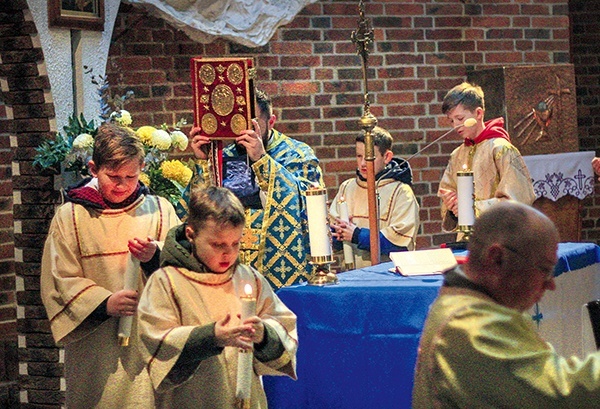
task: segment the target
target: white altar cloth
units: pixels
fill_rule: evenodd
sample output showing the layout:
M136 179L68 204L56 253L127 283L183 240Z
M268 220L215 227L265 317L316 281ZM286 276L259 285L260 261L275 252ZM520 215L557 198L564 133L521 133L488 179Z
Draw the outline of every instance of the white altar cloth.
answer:
M534 190L537 198L544 197L553 201L556 201L564 196L569 195L582 199L594 193L594 173L592 167L591 162L596 153L592 151L586 151L582 152L571 152L555 154L536 155L524 156L523 158L528 168L532 178Z

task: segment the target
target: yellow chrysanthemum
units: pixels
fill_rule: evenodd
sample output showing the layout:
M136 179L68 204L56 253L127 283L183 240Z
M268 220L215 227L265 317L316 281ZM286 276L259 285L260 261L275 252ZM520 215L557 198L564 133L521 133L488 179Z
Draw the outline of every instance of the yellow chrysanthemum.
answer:
M171 147L172 142L171 137L167 131L161 129L157 129L152 133L151 140L150 144L158 149L162 151L168 151Z
M182 132L178 130L176 130L171 133L172 142L174 146L180 150L183 151L187 148L188 144L188 139L186 135Z
M161 163L160 169L164 177L175 181L181 185L186 186L189 182L191 178L193 173L191 169L187 167L184 163L178 160L168 160Z
M137 135L144 144L150 144L152 140L152 136L155 131L157 131L157 129L151 126L143 126L137 129L136 133Z
M144 185L149 187L151 183L149 176L145 173L141 172L139 176L139 181L141 181Z

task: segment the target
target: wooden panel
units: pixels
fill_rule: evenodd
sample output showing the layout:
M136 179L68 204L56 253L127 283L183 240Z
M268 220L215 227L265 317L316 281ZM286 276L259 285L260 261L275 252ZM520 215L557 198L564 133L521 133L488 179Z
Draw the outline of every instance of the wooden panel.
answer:
M510 134L512 143L519 149L522 155L531 155L578 151L577 121L574 68L572 64L554 64L556 65L517 66L475 71L469 73L467 77L469 81L481 86L485 94L486 108L486 120L501 116L505 118L505 128Z
M555 202L546 198L539 198L534 202L533 206L542 212L554 222L559 231L561 242L577 242L581 240L581 201L577 198L573 196L567 195Z

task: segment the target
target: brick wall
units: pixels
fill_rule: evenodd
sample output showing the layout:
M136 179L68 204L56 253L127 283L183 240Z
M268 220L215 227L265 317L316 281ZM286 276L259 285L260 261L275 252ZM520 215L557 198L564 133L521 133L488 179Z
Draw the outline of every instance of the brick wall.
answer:
M58 352L49 330L49 324L39 295L39 273L42 248L57 197L53 189L53 174L43 174L32 166L35 149L42 138L51 136L50 121L54 116L54 107L50 100L50 88L37 33L25 0L0 0L0 82L2 86L2 100L7 106L2 110L6 119L0 122L0 199L9 209L0 209L0 244L0 306L10 304L10 309L0 309L0 340L6 339L2 366L9 379L19 384L9 387L0 398L0 408L59 408L63 398L60 389L61 366Z
M600 83L598 79L600 71L600 49L597 44L600 40L600 31L598 25L600 17L600 0L573 0L569 2L572 25L571 43L572 61L575 66L575 70L577 89L578 125L580 150L596 150L596 155L600 155ZM583 219L582 240L600 243L600 186L596 182L596 196L584 199L583 204Z
M12 212L11 149L9 127L9 122L12 117L12 108L6 105L4 94L8 89L8 83L4 78L0 78L0 126L0 408L18 408L18 360L17 337L14 250L13 221ZM6 46L0 48L0 65L6 58ZM5 23L5 17L2 12L0 16L0 24ZM5 37L0 33L0 38ZM1 2L3 7L5 2Z
M321 159L330 199L342 181L354 175L354 138L358 131L357 121L362 114L363 90L361 62L350 39L352 31L357 28L358 10L357 1L321 1L306 7L289 25L279 29L268 45L253 49L221 41L206 45L194 43L181 32L133 7L122 5L114 32L107 73L121 94L126 88L135 90L136 98L128 107L136 119L134 125L172 123L183 115L191 121L192 104L189 71L189 58L193 56L254 56L258 70L258 85L272 95L278 120L276 127L287 134L310 144ZM514 64L544 64L569 62L569 21L567 1L493 1L461 2L454 1L414 2L388 0L366 2L366 14L371 20L375 35L374 47L369 58L369 85L372 112L396 139L395 153L406 157L439 136L450 125L440 113L440 100L447 90L465 78L467 70ZM442 234L439 213L440 202L435 193L449 154L460 142L455 136L433 146L425 154L411 160L415 182L415 192L421 204L421 233L418 239L418 248L431 247L453 239L453 235Z
M220 40L207 45L193 43L179 31L133 7L122 4L115 30L107 72L115 93L133 88L137 97L126 107L134 114L135 125L173 123L184 115L191 122L190 56L255 56L260 86L274 96L279 130L311 144L321 158L331 199L341 181L354 175L354 136L359 131L356 123L362 112L362 73L355 47L348 39L357 26L357 1L326 0L308 6L290 24L279 29L270 43L254 50ZM0 211L0 363L0 407L16 408L16 380L21 388L21 408L58 408L63 400L60 384L62 369L39 296L39 265L43 243L56 201L52 177L32 168L31 161L41 138L51 135L50 120L54 114L47 77L43 73L43 55L35 41L36 29L28 17L26 0L0 0L0 81L2 88L0 107L0 125L0 203L6 205ZM406 157L448 130L448 124L439 111L441 99L446 90L465 78L466 70L492 67L505 64L542 64L570 62L568 11L568 1L522 0L431 1L373 0L366 3L366 13L375 29L375 47L370 56L369 85L373 112L381 125L389 129L397 139L396 153ZM591 15L599 9L598 1L571 1L574 23L572 51L578 77L579 124L583 149L598 147L597 108L597 58L588 40L599 32ZM423 208L419 248L431 247L452 238L440 233L439 199L434 195L449 153L460 142L454 137L432 146L425 154L410 161L415 174L415 189ZM584 201L586 238L596 240L597 197ZM18 351L20 369L14 360Z

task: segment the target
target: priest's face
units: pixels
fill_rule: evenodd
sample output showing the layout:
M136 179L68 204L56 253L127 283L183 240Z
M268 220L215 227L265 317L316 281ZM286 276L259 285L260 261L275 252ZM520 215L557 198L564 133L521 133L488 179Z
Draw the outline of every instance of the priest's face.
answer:
M114 168L103 166L98 168L91 160L89 164L90 173L98 179L98 189L105 200L112 203L120 203L133 194L137 187L140 174L143 166L138 158L134 158L125 162L120 166Z
M234 265L239 255L239 251L244 225L234 226L229 223L217 224L213 219L208 219L199 231L194 231L192 227L188 225L186 228L186 236L193 246L194 255L200 261L211 271L218 274L225 273L230 267Z
M548 239L543 241L537 248L527 248L519 247L514 249L512 245L503 246L506 271L500 286L499 293L505 305L523 312L527 311L540 301L547 290L553 291L556 287L554 279L554 267L557 262L557 243L550 234Z

